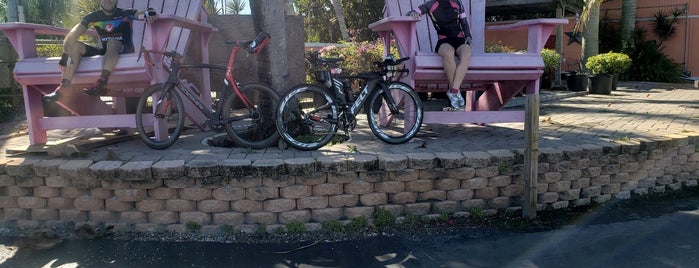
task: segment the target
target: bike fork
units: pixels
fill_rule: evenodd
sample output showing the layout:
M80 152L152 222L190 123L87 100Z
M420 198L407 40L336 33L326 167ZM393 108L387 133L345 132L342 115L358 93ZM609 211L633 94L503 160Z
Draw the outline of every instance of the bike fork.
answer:
M388 83L380 83L379 86L380 86L382 90L382 94L387 103L392 115L395 114L399 113L397 105L394 98L393 97L390 93L388 89L389 89L389 87Z

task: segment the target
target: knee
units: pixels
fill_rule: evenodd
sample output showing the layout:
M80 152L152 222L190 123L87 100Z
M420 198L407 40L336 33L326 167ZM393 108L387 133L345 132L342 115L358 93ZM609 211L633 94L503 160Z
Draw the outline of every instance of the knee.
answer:
M442 58L444 66L445 65L454 65L456 64L455 57L453 56L443 56Z
M106 48L105 48L108 53L110 52L114 52L118 53L121 49L122 48L122 44L120 41L113 39L109 39L106 44Z

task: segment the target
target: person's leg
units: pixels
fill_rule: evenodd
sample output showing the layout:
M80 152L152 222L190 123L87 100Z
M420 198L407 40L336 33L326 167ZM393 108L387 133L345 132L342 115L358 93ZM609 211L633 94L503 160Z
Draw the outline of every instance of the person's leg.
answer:
M459 88L462 83L467 72L469 67L469 63L472 49L470 45L465 44L458 47L455 54L459 57L460 61L456 68L454 75L453 82L455 88Z
M459 90L461 81L456 85L455 76L457 68L455 57L455 50L453 46L448 43L444 43L439 47L438 52L442 59L443 60L444 70L449 82L449 88L446 93L447 96L450 101L450 105L452 110L456 110L464 108L465 102Z
M60 85L55 91L43 97L45 101L55 101L61 98L64 93L68 95L72 93L71 90L72 78L79 65L82 56L86 54L86 45L81 42L73 40L64 40L63 49L63 53L61 61L58 63L62 73Z
M109 77L116 66L118 62L120 53L123 47L122 43L118 40L110 39L107 43L103 60L102 67L102 73L100 77L93 86L90 87L83 90L83 92L89 95L103 95L106 91L106 85L108 81Z
M447 43L441 44L438 50L438 53L442 59L445 73L448 79L449 83L449 88L453 88L454 76L456 70L455 51L453 47Z

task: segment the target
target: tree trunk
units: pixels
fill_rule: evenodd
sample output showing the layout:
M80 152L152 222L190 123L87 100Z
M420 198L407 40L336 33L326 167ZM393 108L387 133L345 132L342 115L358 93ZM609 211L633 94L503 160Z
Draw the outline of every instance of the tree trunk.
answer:
M342 6L342 1L340 0L331 0L335 13L336 17L338 21L342 37L343 40L348 41L349 41L349 35Z
M582 52L582 57L583 67L588 58L591 56L597 55L599 52L599 21L600 9L599 5L593 5L589 11L589 14L584 24L583 33Z
M250 2L254 26L256 32L265 32L271 34L271 39L266 49L264 49L258 59L258 73L260 81L270 84L274 88L280 93L291 86L286 84L289 76L289 72L287 66L288 57L287 56L287 50L285 5L280 5L278 0L256 0Z
M296 15L296 12L293 5L293 0L285 0L286 12L287 15Z
M622 7L621 29L622 45L622 49L625 49L634 44L633 42L636 18L636 0L623 0Z

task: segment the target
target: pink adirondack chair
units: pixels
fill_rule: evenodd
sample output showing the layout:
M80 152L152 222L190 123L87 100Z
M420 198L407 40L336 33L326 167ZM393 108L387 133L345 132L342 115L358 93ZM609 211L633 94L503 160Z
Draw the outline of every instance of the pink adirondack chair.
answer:
M523 90L528 94L538 94L539 82L544 66L540 53L556 25L567 24L567 19L534 19L506 25L485 26L485 17L486 0L461 0L467 12L473 38L472 53L468 72L460 89L466 91L466 111L424 111L424 123L478 123L523 122L525 117L524 110L499 110L510 100ZM392 37L395 40L401 57L412 57L406 64L411 74L402 80L422 92L445 92L448 87L448 81L443 69L442 60L433 48L437 40L437 35L427 15L418 20L404 15L426 1L424 0L385 0L384 18L369 25L370 29L377 32L383 38L385 55L389 53ZM521 30L528 29L528 47L525 53L485 53L485 30ZM483 93L477 98L478 91Z
M185 55L190 41L199 42L201 50L199 62L208 63L208 43L212 32L218 30L207 23L207 14L203 7L203 0L150 0L146 1L130 0L118 1L118 7L143 10L149 7L154 9L159 13L157 22L149 25L143 21L133 21L133 37L136 53L122 55L107 85L109 98L100 98L88 96L80 93L62 98L58 104L69 111L73 116L46 117L41 96L53 91L60 83L61 75L58 65L59 57L42 58L37 56L35 34L64 35L70 30L52 26L24 23L10 23L0 24L0 28L12 43L19 56L19 60L14 69L14 77L22 86L30 141L31 145L47 143L47 130L97 127L106 130L117 128L135 128L135 114L126 113L125 98L137 98L148 86L164 82L167 77L167 72L161 64L148 65L143 57L139 57L140 44L147 49L175 50ZM83 57L73 80L74 89L84 88L97 80L101 71L102 56ZM202 70L202 82L199 96L203 103L211 103L210 85L208 70ZM198 126L204 120L204 116L184 97L187 116ZM91 29L87 34L96 35ZM150 120L144 117L144 123Z

